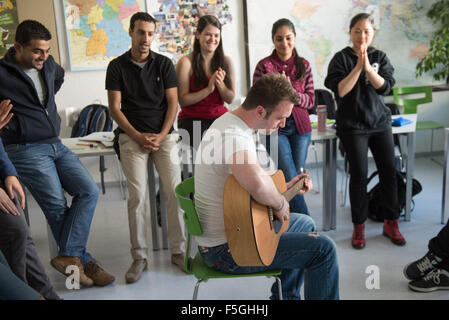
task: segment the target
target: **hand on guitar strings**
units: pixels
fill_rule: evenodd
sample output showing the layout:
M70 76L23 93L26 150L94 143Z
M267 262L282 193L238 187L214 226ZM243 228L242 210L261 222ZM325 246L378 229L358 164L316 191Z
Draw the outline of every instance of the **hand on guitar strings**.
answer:
M304 194L308 192L313 189L313 184L311 180L309 178L309 174L307 173L301 173L290 180L287 184L287 189L291 188L292 186L296 184L299 180L304 179L304 186L298 192L298 194Z
M274 215L277 219L278 220L282 222L288 220L289 220L290 212L289 207L289 203L283 195L282 197L282 201L283 201L281 206L277 208L273 208L273 211Z

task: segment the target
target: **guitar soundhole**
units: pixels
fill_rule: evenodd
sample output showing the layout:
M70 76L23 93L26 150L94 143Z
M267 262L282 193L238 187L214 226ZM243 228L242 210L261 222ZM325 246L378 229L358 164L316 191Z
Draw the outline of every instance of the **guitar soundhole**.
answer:
M276 234L279 233L280 229L281 231L282 226L282 222L278 221L280 220L275 219L273 222L273 225L274 231Z

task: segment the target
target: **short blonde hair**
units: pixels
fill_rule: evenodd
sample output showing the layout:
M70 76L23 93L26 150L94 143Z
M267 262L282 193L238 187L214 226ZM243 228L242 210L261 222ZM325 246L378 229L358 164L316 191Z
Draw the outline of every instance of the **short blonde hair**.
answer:
M268 117L280 102L284 101L288 101L296 105L299 101L299 96L292 86L288 79L284 75L272 73L270 74L266 74L259 78L251 88L242 106L246 110L251 110L260 105L264 107L267 113Z

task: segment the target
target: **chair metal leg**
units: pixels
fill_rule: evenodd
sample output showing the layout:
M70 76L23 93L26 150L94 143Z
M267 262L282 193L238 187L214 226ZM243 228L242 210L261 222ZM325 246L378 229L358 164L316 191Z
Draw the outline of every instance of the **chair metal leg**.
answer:
M431 129L431 147L430 152L431 156L431 160L436 163L442 166L444 166L444 163L437 161L434 157L433 159L432 153L433 155L433 141L434 133L434 129Z
M193 296L193 300L197 300L198 293L199 287L200 284L202 284L200 283L204 281L204 279L199 279L196 284L195 287Z
M278 287L279 295L279 300L283 300L282 287L282 283L280 278L279 277L275 277Z

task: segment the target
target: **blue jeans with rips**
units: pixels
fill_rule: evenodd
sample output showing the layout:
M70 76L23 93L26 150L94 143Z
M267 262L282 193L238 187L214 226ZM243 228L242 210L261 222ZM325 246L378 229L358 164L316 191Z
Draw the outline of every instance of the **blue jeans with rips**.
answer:
M278 156L277 165L278 169L282 170L285 176L286 181L289 181L296 176L301 173L301 168L305 169L305 165L308 152L308 148L311 142L311 132L303 134L299 134L296 127L293 117L292 116L287 119L285 127L281 129L278 138ZM303 195L296 195L290 202L290 208L292 212L297 212L309 215L308 209ZM270 139L267 139L266 144L267 151L270 152Z
M5 148L19 175L21 182L27 187L42 210L48 222L59 248L59 255L68 256L80 257L83 265L92 260L91 255L85 250L93 217L99 194L98 188L88 172L74 153L73 153L59 141L53 144L19 144L9 145ZM73 198L69 208L63 189Z
M234 261L227 244L205 249L201 248L200 253L207 265L222 272L236 274L244 274L264 271L274 269L282 269L280 277L282 284L283 298L287 300L300 300L300 289L304 282L304 295L306 300L339 300L339 276L336 247L334 241L328 237L317 233L314 221L307 215L291 213L290 218L290 224L288 230L282 234L274 259L271 265L267 267L240 267ZM269 298L275 300L279 299L276 281L271 288L272 296Z

